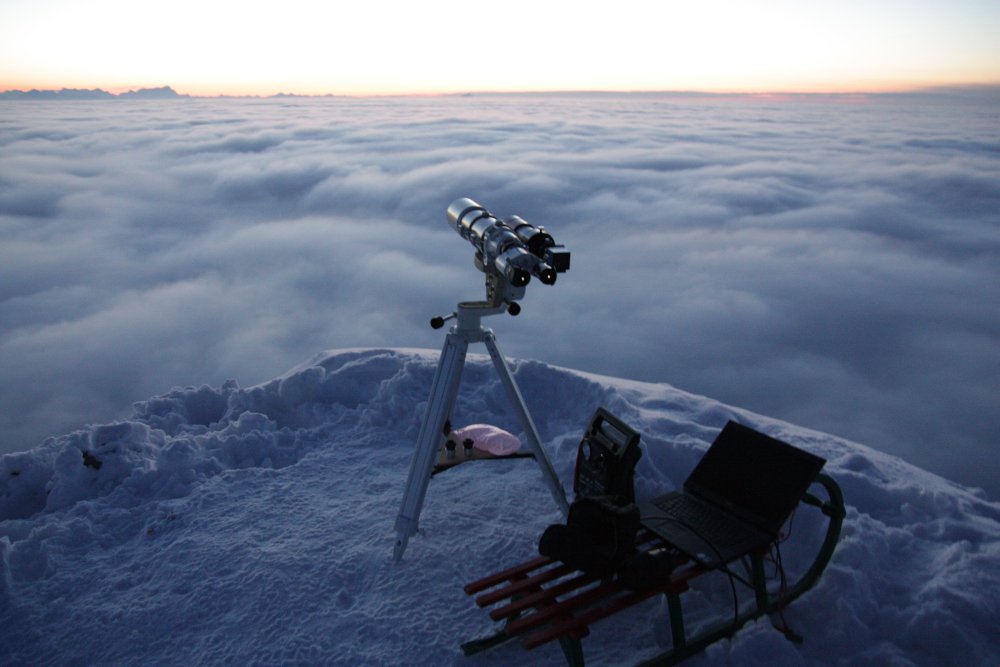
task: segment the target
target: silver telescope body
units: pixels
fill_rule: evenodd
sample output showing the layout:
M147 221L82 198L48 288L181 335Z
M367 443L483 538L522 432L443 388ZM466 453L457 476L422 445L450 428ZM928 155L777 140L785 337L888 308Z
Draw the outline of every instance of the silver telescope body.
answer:
M570 254L563 246L556 245L553 238L542 228L536 227L518 216L514 216L505 221L498 219L485 208L469 198L461 198L454 201L447 209L447 219L450 226L463 238L469 241L477 251L477 266L485 271L490 265L515 287L527 285L532 274L545 284L555 284L557 273L569 270Z

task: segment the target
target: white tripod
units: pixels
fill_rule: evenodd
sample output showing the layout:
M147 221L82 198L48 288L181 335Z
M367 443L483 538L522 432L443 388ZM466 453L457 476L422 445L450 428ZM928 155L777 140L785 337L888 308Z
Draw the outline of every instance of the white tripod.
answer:
M569 511L564 490L542 446L540 437L506 361L497 346L493 331L482 327L480 318L508 311L515 316L521 309L514 301L524 295L524 287L514 287L495 271L487 270L487 301L459 302L457 311L445 318L433 318L432 327L439 328L448 320L457 318L457 323L447 335L433 382L430 397L418 437L400 510L395 523L397 538L394 549L394 560L400 560L410 537L417 532L419 517L436 458L445 435L444 431L457 395L469 343L482 342L486 345L496 371L520 417L530 448L557 505L565 516Z

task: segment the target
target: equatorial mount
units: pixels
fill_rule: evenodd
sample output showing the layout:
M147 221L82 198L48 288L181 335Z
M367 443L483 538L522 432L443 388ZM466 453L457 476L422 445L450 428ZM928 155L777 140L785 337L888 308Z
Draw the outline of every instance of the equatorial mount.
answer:
M482 301L459 302L458 306L459 310L445 316L438 316L431 319L430 324L433 329L440 329L447 322L458 317L459 313L463 308L478 313L478 317L483 317L498 314L505 312L512 316L517 316L521 311L521 306L516 301L524 296L525 286L515 287L494 269L490 268L485 271L486 279L486 298Z

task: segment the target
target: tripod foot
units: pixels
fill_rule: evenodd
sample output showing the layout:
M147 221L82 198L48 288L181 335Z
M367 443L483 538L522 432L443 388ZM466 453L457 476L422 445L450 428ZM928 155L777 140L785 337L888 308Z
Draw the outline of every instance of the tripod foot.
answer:
M393 558L396 563L400 561L408 543L408 538L402 535L398 535L394 547Z

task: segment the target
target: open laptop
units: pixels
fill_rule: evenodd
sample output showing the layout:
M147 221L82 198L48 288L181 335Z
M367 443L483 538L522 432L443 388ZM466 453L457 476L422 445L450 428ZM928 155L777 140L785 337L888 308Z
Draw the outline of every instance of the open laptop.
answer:
M644 526L707 568L714 568L766 546L777 538L779 530L825 463L824 459L735 422L729 421L684 483L683 491L675 491L639 504L641 520Z

